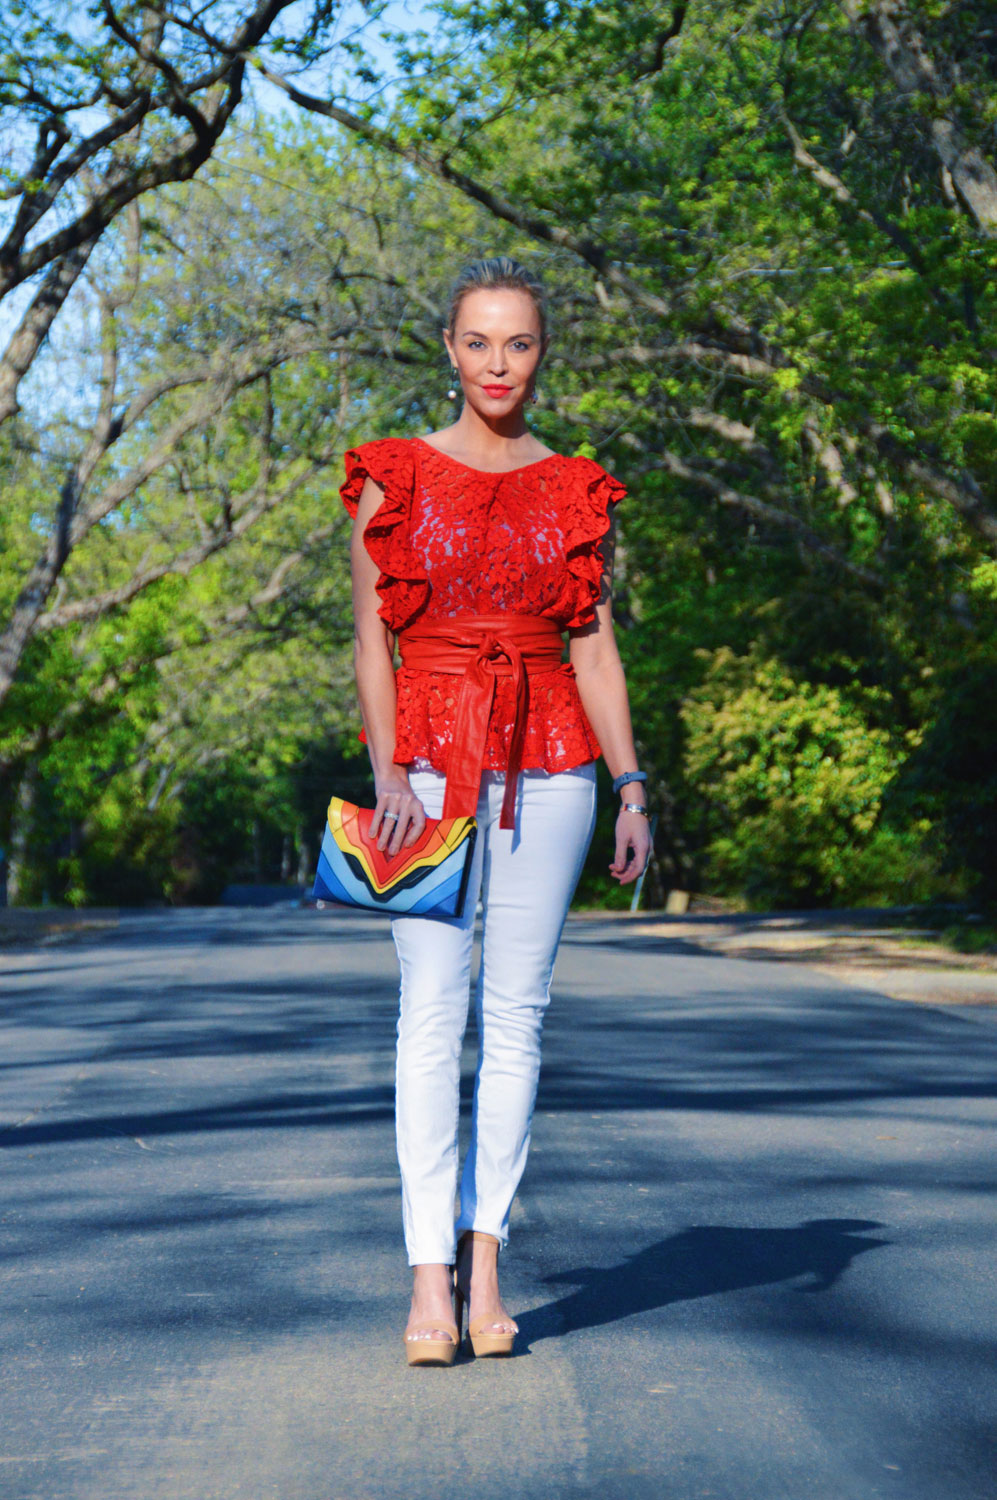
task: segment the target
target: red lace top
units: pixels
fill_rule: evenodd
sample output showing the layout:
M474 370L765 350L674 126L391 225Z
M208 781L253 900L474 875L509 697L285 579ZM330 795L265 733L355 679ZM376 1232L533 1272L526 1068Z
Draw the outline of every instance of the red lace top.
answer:
M624 486L589 458L553 455L505 473L490 473L470 468L420 439L387 438L363 444L345 453L346 479L339 492L349 513L355 519L363 483L368 474L384 491L385 498L364 531L364 543L381 571L375 587L382 600L378 612L395 634L415 620L501 612L549 616L563 629L582 626L593 619L604 563L599 541L609 528L609 508L626 493ZM530 674L529 707L522 764L554 773L599 757L600 747L583 708L570 662L553 671ZM396 671L397 711L395 762L406 765L419 758L445 773L460 680L456 676L401 667ZM483 764L489 769L506 770L514 707L512 678L498 678Z

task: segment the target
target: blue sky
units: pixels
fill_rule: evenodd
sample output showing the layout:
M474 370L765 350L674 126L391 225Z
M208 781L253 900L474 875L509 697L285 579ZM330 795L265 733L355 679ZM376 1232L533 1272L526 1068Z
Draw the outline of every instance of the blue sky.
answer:
M388 5L379 21L373 23L356 0L350 0L342 9L336 31L339 36L346 36L363 27L365 44L375 64L390 69L391 51L380 39L380 33L386 30L414 32L420 29L432 31L435 7L426 0L394 0ZM261 79L253 85L256 96L263 107L276 113L293 112L293 108L279 89L269 86ZM327 62L300 77L300 87L327 96L331 82L336 76L335 70L331 72ZM293 29L296 16L307 12L307 0L300 0L285 13L288 29ZM349 78L343 77L343 90L349 92Z
M350 0L342 7L337 35L346 36L363 26L365 44L376 67L383 66L389 75L386 91L390 96L390 73L391 51L380 39L380 33L386 30L408 31L433 30L435 6L424 0L392 0L379 21L371 21L357 0ZM337 69L326 62L297 80L302 88L328 97L334 86L347 99L355 95L350 68ZM19 288L0 304L0 349L5 346L36 289L34 283ZM276 116L293 115L296 111L281 91L253 74L251 78L252 97L263 110ZM300 0L285 13L286 29L293 29L296 13L300 16L307 11L307 0ZM35 381L30 376L22 389L22 400L28 400ZM88 129L85 119L77 118L77 129ZM47 232L47 219L37 232ZM72 314L68 305L61 317Z

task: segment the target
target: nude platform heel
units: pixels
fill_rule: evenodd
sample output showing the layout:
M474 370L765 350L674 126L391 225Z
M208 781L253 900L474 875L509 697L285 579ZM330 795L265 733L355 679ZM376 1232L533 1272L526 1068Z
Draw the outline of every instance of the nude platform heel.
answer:
M403 1335L408 1365L439 1365L448 1366L453 1364L461 1341L460 1325L444 1318L424 1321L408 1327ZM411 1335L423 1331L432 1332L448 1331L451 1335L451 1339L413 1339ZM452 1273L455 1285L456 1263L447 1269Z
M419 1365L453 1365L460 1342L458 1325L437 1319L414 1325L408 1329L405 1339L407 1362L410 1366ZM448 1331L452 1333L452 1338L447 1340L429 1339L413 1339L409 1335L423 1330L430 1331Z
M507 1332L485 1331L489 1324L505 1320L483 1314L468 1322L468 1333L475 1356L507 1356L512 1354L516 1330ZM461 1246L468 1238L489 1241L497 1245L500 1243L497 1237L483 1232L467 1230L459 1237L454 1272L454 1281L458 1342L462 1336L465 1297L457 1283L456 1265L459 1260Z

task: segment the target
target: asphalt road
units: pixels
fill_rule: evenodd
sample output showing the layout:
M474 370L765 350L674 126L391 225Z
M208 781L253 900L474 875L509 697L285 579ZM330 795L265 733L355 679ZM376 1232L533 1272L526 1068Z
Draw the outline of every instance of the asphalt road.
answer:
M988 1500L997 1492L994 1225L997 1012L890 1000L786 964L726 959L605 921L570 921L558 960L530 1163L516 1204L502 1287L522 1329L518 1358L409 1370L401 1341L408 1295L393 1135L394 952L381 918L280 909L155 914L63 945L0 952L3 1368L0 1398L0 1495L5 1500L414 1500L451 1494L486 1500L874 1500ZM473 1068L473 1020L464 1061Z

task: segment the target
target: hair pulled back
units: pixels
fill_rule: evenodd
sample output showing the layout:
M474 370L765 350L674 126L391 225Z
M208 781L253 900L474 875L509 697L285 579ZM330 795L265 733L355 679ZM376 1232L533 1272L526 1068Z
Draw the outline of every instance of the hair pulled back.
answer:
M448 304L447 329L452 338L455 334L457 318L462 301L469 293L480 290L506 289L524 291L532 299L538 314L542 344L546 342L548 329L546 297L542 283L537 275L512 257L502 255L476 260L464 267L451 286Z

